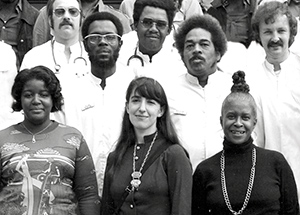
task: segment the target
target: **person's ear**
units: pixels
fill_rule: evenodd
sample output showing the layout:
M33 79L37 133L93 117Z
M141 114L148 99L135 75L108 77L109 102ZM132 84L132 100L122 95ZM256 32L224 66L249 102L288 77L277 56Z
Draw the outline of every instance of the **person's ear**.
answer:
M125 106L126 111L129 115L129 110L128 103L126 101Z
M223 120L221 115L220 117L220 122L222 129L223 127Z
M257 118L255 118L254 121L254 126L256 126L257 122Z
M123 40L120 40L119 43L119 48L121 48L123 44Z
M89 48L87 42L87 40L83 40L84 47L86 52L88 53L89 52Z
M216 52L217 58L217 62L220 62L221 58L221 56L220 52Z
M54 27L53 15L51 16L46 17L48 18L48 23L50 27L50 29L53 29Z
M163 107L161 107L158 114L158 117L162 117L165 112L165 108Z

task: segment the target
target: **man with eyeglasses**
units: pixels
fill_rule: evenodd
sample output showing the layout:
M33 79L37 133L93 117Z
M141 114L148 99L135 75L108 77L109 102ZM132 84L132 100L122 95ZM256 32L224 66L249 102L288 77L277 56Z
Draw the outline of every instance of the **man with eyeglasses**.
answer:
M29 4L27 0L0 0L0 40L12 46L17 56L17 66L20 66L24 56L26 52L27 52L33 47L32 44L33 27L36 20L38 16L38 10Z
M90 73L86 76L80 79L75 80L65 87L64 96L65 103L64 108L65 119L67 124L74 126L82 132L90 149L95 165L99 188L99 194L102 193L103 182L107 156L114 149L114 145L120 134L121 125L125 102L125 96L126 90L130 82L134 77L133 73L128 68L117 61L122 43L123 28L120 20L115 16L108 12L95 12L86 18L82 26L82 36L85 50L87 51L91 65Z
M120 53L120 61L124 64L133 69L136 76L142 76L140 75L151 77L156 79L162 83L170 78L170 77L180 75L184 70L184 66L177 51L173 46L171 41L173 41L172 36L170 34L173 28L173 20L176 8L173 0L137 0L134 5L134 10L133 15L135 31L123 36L124 43ZM167 37L171 37L168 40Z
M39 46L35 47L26 54L20 69L31 68L40 64L51 69L58 77L62 81L62 76L76 76L80 77L87 74L89 71L89 62L87 54L80 39L80 28L82 20L81 6L79 0L49 0L47 4L48 22L50 23L51 31L54 37L49 41ZM80 68L75 71L73 67Z
M82 13L83 20L84 19L89 15L95 12L97 12L106 11L111 13L118 17L121 21L123 26L124 32L125 33L129 32L132 30L130 26L130 22L128 17L118 10L108 5L104 4L102 0L81 0L82 9L81 13ZM50 28L47 16L47 12L46 7L43 7L40 11L40 13L38 17L34 26L33 41L33 46L36 46L42 44L46 42L52 38L52 36L50 33Z

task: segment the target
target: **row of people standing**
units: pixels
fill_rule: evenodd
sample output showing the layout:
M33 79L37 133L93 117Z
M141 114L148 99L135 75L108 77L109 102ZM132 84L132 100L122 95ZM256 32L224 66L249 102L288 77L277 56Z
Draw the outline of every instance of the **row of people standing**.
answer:
M210 45L213 45L213 49L212 53L214 53L213 55L213 59L211 56L207 59L212 59L212 61L207 64L208 68L210 68L211 67L215 69L209 70L207 70L211 72L210 73L206 75L203 76L203 80L196 78L194 78L195 80L194 82L190 82L189 80L192 80L193 78L198 76L195 74L191 75L188 75L184 74L183 79L184 80L188 80L189 82L186 83L193 83L198 84L199 89L203 89L200 91L205 92L207 85L208 87L211 81L210 78L212 77L211 74L215 74L217 66L216 68L217 61L222 57L222 52L219 52L222 50L218 50L218 52L215 51L215 43L212 42L215 40L211 39ZM196 54L192 54L190 58L188 56L188 51L184 49L188 48L184 46L184 48L182 53L181 56L185 63L189 72L193 73L193 70L197 69L197 67L201 68L201 64L203 64L199 62L207 61L202 58L199 50L197 56ZM87 37L85 41L85 47L86 49L86 44L89 44L90 47L94 47L95 51L96 49L93 45L102 43L103 42L105 37L97 35L93 35L96 37L92 37L92 34L91 37ZM196 31L196 34L195 32L191 32L191 34L192 35L188 35L193 39L188 40L189 43L191 43L191 45L199 48L200 46L198 45L203 43L198 42L194 42L193 37L196 35L203 35L203 32L199 31L201 32ZM149 13L147 14L142 14L144 15L143 19L137 21L137 25L140 25L139 27L143 27L147 28L147 26L144 22L144 24L145 25L141 26L143 23L140 21L148 21L144 19L149 17L146 16L149 16ZM155 30L156 27L158 23L154 22L153 21L157 21L156 18L157 17L150 17L150 19L152 19L152 22L150 23L151 31ZM108 86L108 80L116 74L114 72L113 75L112 75L107 78L105 78L95 79L99 81L99 83L104 82L102 85L106 82L107 85L104 88ZM177 114L177 116L179 116L183 117L187 115L187 113L190 113L190 111L185 111L187 112L182 111L178 111ZM93 108L94 107L93 104L90 104L86 103L89 105L85 106L81 106L83 107L82 111L88 110ZM106 55L104 50L104 52L102 55L103 58L101 59L103 60L105 59L105 55L108 56ZM166 18L167 16L163 17L166 19L167 24L170 24L169 20ZM167 86L165 87L168 88L168 84L165 84L162 79L163 86ZM161 26L165 26L166 28L165 22L163 25L159 25ZM159 32L161 30L157 28L156 30ZM144 54L145 50L141 50L142 54L143 52ZM204 41L208 41L210 40L205 39L204 38ZM160 70L162 74L164 71L164 70ZM209 28L208 30L204 30L204 32L207 31L209 32ZM189 31L185 33L187 34L190 33L190 31ZM153 10L150 14L154 14ZM214 21L210 21L210 23L214 23ZM110 37L106 37L106 41ZM204 43L204 47L205 46L208 44ZM119 32L115 31L114 34ZM196 162L194 166L197 165L197 162ZM209 36L213 36L215 34L213 34ZM184 45L186 41L184 39ZM155 72L159 72L157 69ZM207 97L204 97L204 99L207 99ZM108 51L109 50L106 50L106 54ZM150 6L148 5L148 10ZM146 48L147 51L147 48L149 49L149 47L147 47ZM107 81L102 81L103 79ZM185 85L188 87L189 87L189 85ZM198 131L196 131L197 133L195 134L198 134ZM120 43L117 44L120 46ZM199 41L203 41L203 40L199 40ZM157 53L161 51L159 49L159 51ZM151 61L148 63L152 63ZM186 94L182 94L183 96ZM193 150L189 150L187 151L191 151ZM216 88L219 87L218 85ZM87 33L90 34L90 33L91 32ZM155 44L155 42L152 43ZM89 51L92 52L92 50ZM193 53L194 53L195 52L190 52ZM155 52L154 56L156 54ZM185 55L186 57L186 58L184 57ZM206 70L205 68L204 72ZM71 80L70 78L69 82ZM224 78L223 82L225 80ZM228 87L227 91L229 89ZM197 155L194 156L197 157ZM159 18L162 19L164 18ZM225 42L226 44L226 39ZM102 58L97 58L100 59ZM63 85L63 80L62 83ZM67 104L67 99L66 102ZM199 131L200 133L200 128ZM97 146L99 145L94 145ZM93 42L94 40L94 44ZM202 86L201 84L202 82Z

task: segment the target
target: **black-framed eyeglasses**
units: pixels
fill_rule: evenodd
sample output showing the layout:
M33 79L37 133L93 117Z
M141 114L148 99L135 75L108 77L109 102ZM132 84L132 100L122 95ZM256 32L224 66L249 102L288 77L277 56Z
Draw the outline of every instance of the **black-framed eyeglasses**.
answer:
M112 45L113 44L114 44L120 40L121 38L122 37L117 34L112 33L110 34L103 34L105 35L97 34L92 34L88 35L83 39L86 40L90 43L94 45L98 45L102 40L102 39L108 43Z
M165 30L168 26L168 23L165 21L159 20L155 20L147 18L144 18L144 19L140 21L142 25L146 28L150 28L155 24L157 29L161 30Z
M53 14L54 12L55 16L60 17L64 16L67 10L68 12L72 17L76 17L80 14L80 10L74 7L70 7L72 8L57 8L53 10Z

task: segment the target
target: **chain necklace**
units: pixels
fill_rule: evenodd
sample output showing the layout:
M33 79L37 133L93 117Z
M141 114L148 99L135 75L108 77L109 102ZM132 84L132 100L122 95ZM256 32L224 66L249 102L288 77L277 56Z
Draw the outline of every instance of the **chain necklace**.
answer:
M221 174L221 183L224 200L228 208L231 212L231 213L235 215L239 215L242 214L245 209L246 208L250 198L254 182L255 173L256 157L256 150L257 149L253 148L252 155L252 165L250 175L249 182L245 198L242 208L237 212L233 210L230 202L226 186L225 171L225 160L224 149L222 152L220 160Z
M135 159L136 157L137 143L135 143L133 155L133 171L131 175L132 177L131 183L132 187L132 191L137 190L141 183L140 177L141 179L142 174L141 172L144 166L149 155L153 145L155 141L157 136L157 132L156 132L154 137L151 143L143 161L139 170L137 172L136 167L136 163Z
M35 136L41 133L51 126L52 125L52 121L50 121L50 122L45 128L40 131L36 133L35 134L30 131L25 125L24 123L20 124L25 128L26 131L32 135L32 143L36 143L36 139Z

